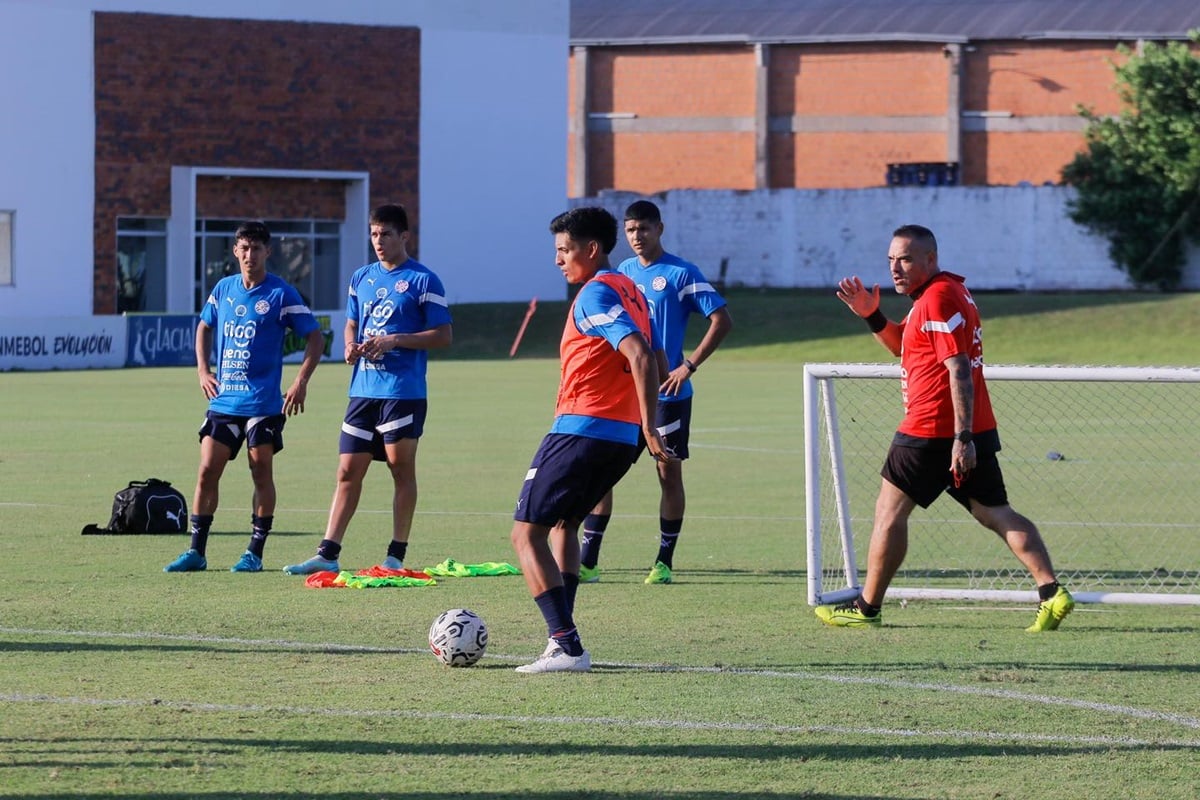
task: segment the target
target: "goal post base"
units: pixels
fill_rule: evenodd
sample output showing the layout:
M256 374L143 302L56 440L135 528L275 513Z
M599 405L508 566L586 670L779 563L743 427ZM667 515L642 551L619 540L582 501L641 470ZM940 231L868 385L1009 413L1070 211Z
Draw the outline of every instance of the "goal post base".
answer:
M885 599L993 602L1014 602L1036 605L1039 599L1036 591L912 588L890 588ZM1071 593L1077 603L1089 604L1196 605L1200 605L1200 594L1180 594L1083 591ZM836 604L850 600L858 596L860 588L844 588L825 592L810 598L810 605Z

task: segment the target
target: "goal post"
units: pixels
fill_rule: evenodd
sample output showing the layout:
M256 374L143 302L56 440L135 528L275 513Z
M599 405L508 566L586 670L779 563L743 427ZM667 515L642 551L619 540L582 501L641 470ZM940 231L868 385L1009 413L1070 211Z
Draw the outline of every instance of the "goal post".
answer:
M999 456L1011 505L1036 523L1047 545L1058 577L1082 603L1200 604L1200 386L1199 369L1108 367L988 366L984 368L1003 446ZM856 595L864 573L882 462L902 414L899 365L822 363L804 365L804 428L808 603L837 603ZM911 518L908 555L888 590L888 598L910 598L1036 602L1036 588L1027 571L1002 542L975 521L957 502L945 495L927 509L916 508Z

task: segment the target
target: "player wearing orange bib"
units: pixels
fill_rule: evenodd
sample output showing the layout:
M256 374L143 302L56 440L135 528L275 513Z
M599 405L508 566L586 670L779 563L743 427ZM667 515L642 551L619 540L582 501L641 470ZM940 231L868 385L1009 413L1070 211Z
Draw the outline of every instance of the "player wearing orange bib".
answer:
M640 434L655 460L668 460L672 455L654 425L659 377L666 372L666 359L651 325L647 303L630 279L610 270L607 257L616 244L617 220L603 208L587 207L564 212L553 220L549 229L555 236L556 261L568 283L582 285L570 309L560 346L561 374L554 422L533 458L517 500L511 539L528 587L546 623L549 642L541 657L516 669L524 673L590 670L590 654L584 649L573 618L580 563L579 524L602 496L626 473L638 455Z

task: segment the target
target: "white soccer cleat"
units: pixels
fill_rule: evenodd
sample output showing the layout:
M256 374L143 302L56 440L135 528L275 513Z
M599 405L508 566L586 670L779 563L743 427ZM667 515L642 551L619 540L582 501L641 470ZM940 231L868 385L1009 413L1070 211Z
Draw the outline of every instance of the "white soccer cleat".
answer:
M517 667L515 671L526 674L532 674L554 672L585 672L590 670L591 663L589 651L584 650L580 656L570 656L558 645L551 640L550 644L539 658L531 663Z

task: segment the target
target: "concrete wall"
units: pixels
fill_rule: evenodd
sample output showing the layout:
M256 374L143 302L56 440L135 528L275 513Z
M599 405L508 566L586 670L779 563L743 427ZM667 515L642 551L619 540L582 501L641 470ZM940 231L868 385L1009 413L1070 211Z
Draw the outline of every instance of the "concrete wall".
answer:
M718 279L722 262L727 261L726 284L769 287L830 288L843 276L857 274L867 282L890 286L886 255L892 229L911 222L929 226L938 237L940 262L944 269L964 274L973 289L1045 291L1064 290L1118 290L1130 288L1129 278L1108 259L1107 241L1075 225L1065 214L1071 189L1057 187L898 187L856 190L767 190L750 192L682 190L647 197L659 205L665 222L664 247L698 264L710 279ZM600 204L622 219L625 206L644 195L607 191L596 197L571 200L573 206ZM1191 248L1184 288L1200 289L1200 249ZM622 236L612 257L615 263L633 255Z
M421 29L420 257L444 278L451 302L526 300L532 296L566 296L543 235L547 221L564 207L566 116L566 59L570 6L560 0L510 0L495 4L464 0L338 0L298 0L246 3L239 0L0 0L0 104L5 122L0 128L0 210L14 211L14 285L0 287L0 316L92 314L93 307L95 124L93 12L139 12L215 18L410 26ZM406 78L387 73L387 53L379 53L379 91L386 94L389 82ZM246 41L247 58L271 42Z

